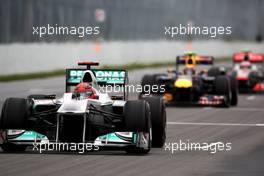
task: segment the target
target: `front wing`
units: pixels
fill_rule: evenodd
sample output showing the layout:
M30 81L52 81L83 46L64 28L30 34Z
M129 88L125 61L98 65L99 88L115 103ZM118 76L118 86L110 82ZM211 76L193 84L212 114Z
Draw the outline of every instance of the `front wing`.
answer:
M149 136L144 134L146 133L140 132L136 132L138 133L132 132L113 132L115 133L111 133L101 136L97 137L96 140L92 143L93 145L105 148L109 147L113 148L114 147L119 148L129 146L135 146L141 148L147 149L149 147L148 144L148 140L152 140L147 137ZM15 137L13 136L15 135L11 135L14 130L8 130L7 132L7 136L1 140L0 141L7 143L12 143L18 145L24 145L33 146L33 143L46 143L49 141L47 137L43 135L33 131L29 131L19 130L21 134Z

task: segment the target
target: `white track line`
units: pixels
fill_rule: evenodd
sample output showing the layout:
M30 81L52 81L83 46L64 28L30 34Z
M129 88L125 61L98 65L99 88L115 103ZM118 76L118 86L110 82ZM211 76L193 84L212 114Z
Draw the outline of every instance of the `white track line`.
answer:
M233 108L232 107L227 110L232 111L249 111L260 112L264 112L264 109L258 108L241 108L237 107Z
M205 111L208 110L214 110L218 111L220 110L235 111L251 111L260 112L264 112L264 108L248 108L244 107L246 108L242 107L231 107L227 109L223 109L210 107L204 107L201 109Z
M214 110L219 111L219 110L232 111L249 111L260 112L264 112L264 109L260 108L245 108L241 107L243 108L239 107L231 107L227 109L214 108L210 107L205 107L201 109L204 110L212 110L210 111Z
M252 96L249 96L245 99L250 100L254 100L256 98L253 94Z
M232 123L201 123L185 122L167 122L168 125L191 125L206 126L240 126L253 127L251 126L256 127L264 127L264 124L254 124L248 123L248 124Z

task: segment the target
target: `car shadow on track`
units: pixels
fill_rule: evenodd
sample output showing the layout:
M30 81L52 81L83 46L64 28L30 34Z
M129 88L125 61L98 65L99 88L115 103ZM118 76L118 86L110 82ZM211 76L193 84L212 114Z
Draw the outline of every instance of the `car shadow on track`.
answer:
M108 150L90 151L81 152L75 151L45 151L40 153L39 151L33 151L32 149L28 149L24 152L5 152L0 149L0 156L3 155L55 155L81 155L90 155L97 156L95 155L101 156L105 155L106 156L139 156L156 155L162 154L163 149L153 149L147 154L130 153L126 153L126 151L122 150ZM161 151L156 151L159 150Z

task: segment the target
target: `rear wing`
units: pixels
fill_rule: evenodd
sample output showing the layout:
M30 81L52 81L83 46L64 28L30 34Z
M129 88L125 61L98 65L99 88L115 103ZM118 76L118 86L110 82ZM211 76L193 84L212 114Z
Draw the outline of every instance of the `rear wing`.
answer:
M114 86L118 86L116 85L123 87L128 84L128 77L127 72L126 70L122 70L104 69L88 69L91 70L96 79L97 84L100 86L105 86L109 85ZM71 69L66 69L66 92L70 92L71 91L70 87L78 85L81 81L87 69L79 68L69 68Z
M263 54L249 53L235 53L233 56L233 62L239 62L248 61L258 63L260 63L264 61L264 56Z
M213 65L214 63L214 57L210 56L200 56L194 55L196 56L189 56L184 55L180 56L177 56L176 59L176 67L178 70L179 65L184 65L188 67L191 67L197 65Z

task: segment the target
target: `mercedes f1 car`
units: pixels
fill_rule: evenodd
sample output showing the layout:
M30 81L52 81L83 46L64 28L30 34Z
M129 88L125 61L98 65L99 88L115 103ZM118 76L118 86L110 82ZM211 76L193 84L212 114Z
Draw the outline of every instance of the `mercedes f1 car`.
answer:
M246 52L235 53L233 56L233 69L237 74L237 78L238 82L239 92L243 93L256 92L263 92L264 90L264 55L262 54L253 53L248 51L244 51Z
M182 56L176 56L176 70L168 70L168 74L163 74L145 75L142 80L142 86L149 85L160 85L157 87L164 87L164 92L160 88L157 93L152 92L152 94L162 94L167 104L187 104L204 105L217 106L228 107L231 105L237 105L238 100L237 83L235 77L235 73L221 72L222 68L218 67L212 67L214 62L214 58L210 56L199 56L194 53L190 52ZM209 65L210 66L209 70L201 68ZM140 97L144 97L145 93L143 91ZM183 69L182 70L181 65L184 65ZM196 71L199 69L200 66L200 71Z
M112 95L100 89L106 86L125 86L128 82L128 76L126 70L113 70L93 69L89 68L99 64L94 62L79 62L79 65L84 65L88 68L80 68L66 69L66 91L62 98L58 98L54 95L31 95L26 98L10 98L6 99L3 105L0 121L0 145L4 151L24 151L28 145L32 145L32 142L41 142L45 141L57 143L90 143L100 148L123 149L128 152L134 153L148 153L152 147L162 147L165 142L166 134L165 128L166 126L166 116L164 103L162 97L147 97L140 100L127 100L127 92L125 91L118 95Z

